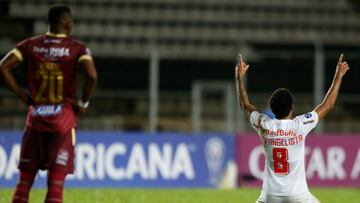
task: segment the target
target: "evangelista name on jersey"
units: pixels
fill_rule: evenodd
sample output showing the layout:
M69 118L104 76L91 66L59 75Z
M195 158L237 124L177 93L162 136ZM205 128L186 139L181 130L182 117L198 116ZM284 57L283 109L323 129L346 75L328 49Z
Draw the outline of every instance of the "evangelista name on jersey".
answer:
M270 139L263 138L263 143L264 145L281 146L288 146L295 145L303 141L303 136L301 135L288 139L280 138L268 138Z

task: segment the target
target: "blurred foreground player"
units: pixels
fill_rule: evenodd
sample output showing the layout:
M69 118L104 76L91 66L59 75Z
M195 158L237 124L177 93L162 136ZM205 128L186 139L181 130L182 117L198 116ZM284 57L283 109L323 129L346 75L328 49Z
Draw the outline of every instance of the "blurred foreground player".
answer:
M338 61L334 78L330 87L322 103L316 107L313 111L293 118L293 99L289 90L282 88L275 90L270 97L269 104L272 111L275 115L275 119L271 119L267 115L257 112L255 107L250 103L243 81L243 79L249 67L243 60L240 54L240 62L236 67L237 91L241 109L246 111L250 116L250 121L252 126L260 136L262 142L266 157L262 191L257 203L318 203L319 201L309 192L305 175L305 139L307 135L317 124L319 120L324 118L329 111L334 107L341 84L342 79L349 68L347 62L343 61L343 54L341 54Z
M49 9L48 16L49 29L46 34L29 38L17 44L15 49L9 52L0 62L0 70L6 84L28 107L28 112L26 120L26 128L22 142L19 166L20 176L12 201L14 203L26 203L35 177L39 169L48 169L48 188L45 203L61 203L64 181L67 174L73 172L74 168L73 160L74 156L75 131L77 116L88 107L90 98L96 86L97 74L90 52L84 44L69 37L73 23L70 9L63 5L54 5ZM20 63L24 63L26 69L27 85L31 94L26 93L17 83L11 71ZM76 90L76 78L77 66L85 71L86 79L83 85L81 98L77 101Z

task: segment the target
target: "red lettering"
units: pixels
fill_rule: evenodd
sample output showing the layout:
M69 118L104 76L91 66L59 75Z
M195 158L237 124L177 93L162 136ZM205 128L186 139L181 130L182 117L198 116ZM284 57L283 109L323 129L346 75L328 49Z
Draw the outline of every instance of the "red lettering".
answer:
M274 172L278 174L288 174L289 172L289 163L287 162L288 158L288 150L285 148L274 148L273 151L273 156Z

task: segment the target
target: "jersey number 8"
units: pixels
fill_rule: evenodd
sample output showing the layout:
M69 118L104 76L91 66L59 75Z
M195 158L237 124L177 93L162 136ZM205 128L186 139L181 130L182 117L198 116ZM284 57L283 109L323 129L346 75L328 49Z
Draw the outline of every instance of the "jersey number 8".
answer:
M273 151L273 156L274 172L277 174L288 174L289 172L288 154L288 150L285 148L274 148Z

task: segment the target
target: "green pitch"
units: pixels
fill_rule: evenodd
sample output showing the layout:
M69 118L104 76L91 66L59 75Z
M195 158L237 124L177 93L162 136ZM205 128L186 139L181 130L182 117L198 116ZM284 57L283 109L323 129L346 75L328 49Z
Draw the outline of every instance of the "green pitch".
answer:
M164 190L158 189L66 189L64 195L64 203L254 203L260 194L260 189L242 188L235 190L196 189L168 189ZM330 189L314 188L311 191L322 203L343 203L347 202L356 203L360 203L360 189L334 188ZM42 189L36 189L32 191L30 198L30 203L39 203L43 202L46 190ZM11 199L12 189L0 189L0 203L10 203Z

